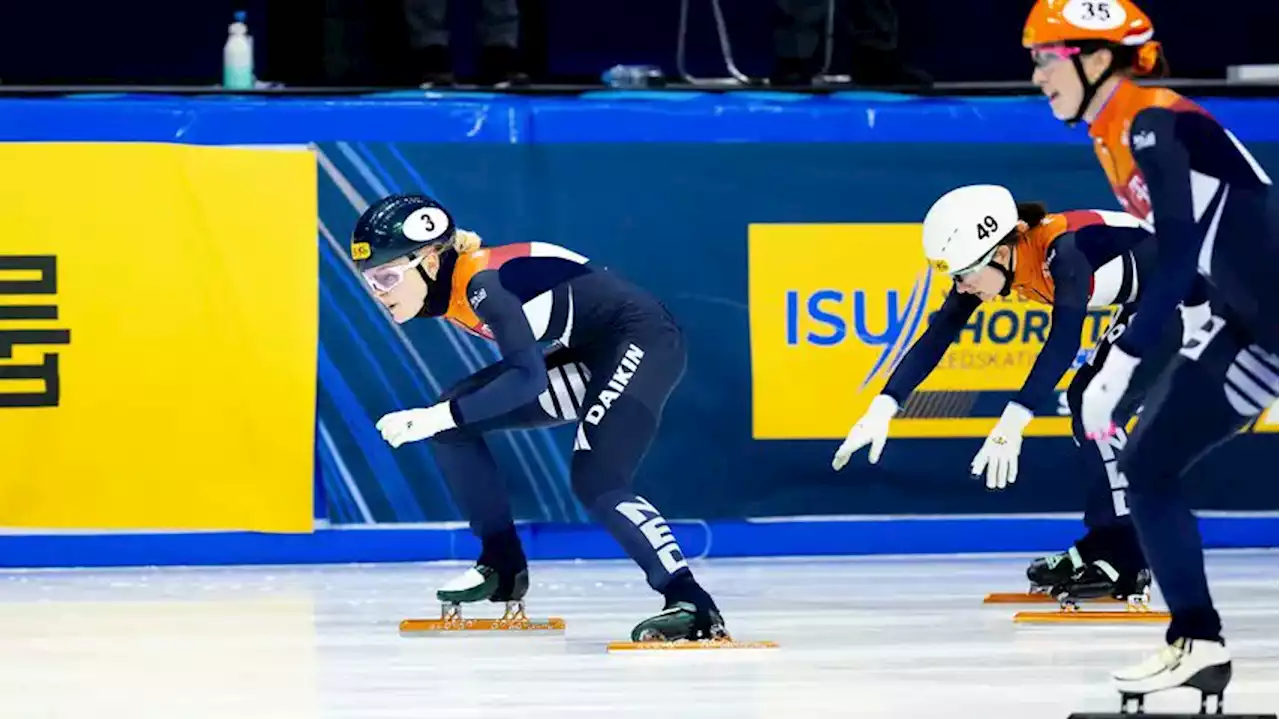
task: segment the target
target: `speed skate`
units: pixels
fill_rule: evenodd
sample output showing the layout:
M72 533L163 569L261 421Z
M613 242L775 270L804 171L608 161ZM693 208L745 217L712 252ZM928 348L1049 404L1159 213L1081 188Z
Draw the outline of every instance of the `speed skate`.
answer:
M1013 622L1023 624L1041 624L1052 623L1075 624L1156 622L1168 622L1171 617L1168 612L1152 610L1150 606L1149 588L1142 593L1130 595L1119 601L1124 601L1124 610L1084 610L1080 605L1082 601L1071 597L1049 598L1059 604L1057 611L1022 611L1014 613Z
M399 629L402 636L414 637L483 632L525 632L543 635L563 635L566 626L563 618L555 617L540 620L528 618L523 600L506 602L502 616L497 618L464 618L461 613L461 605L456 603L443 603L440 618L405 619L400 622Z
M1136 716L1164 717L1168 719L1187 717L1221 717L1225 719L1276 719L1274 714L1230 714L1224 712L1224 695L1232 676L1231 656L1223 643L1217 641L1180 638L1163 648L1156 654L1139 663L1116 671L1112 673L1113 686L1121 694L1121 704L1119 713L1077 713L1070 715L1069 719L1119 719ZM1150 695L1176 689L1190 689L1200 693L1198 712L1147 714L1144 701Z
M477 564L438 590L436 596L441 603L440 618L404 619L399 626L400 635L408 637L453 636L484 633L523 633L542 636L562 636L566 625L562 618L531 619L527 614L524 599L529 587L528 571L523 570L513 574L502 574L490 567ZM499 618L467 618L462 616L462 605L482 602L503 603L504 611Z
M983 604L1058 604L1057 611L1021 611L1014 613L1014 623L1065 623L1080 624L1150 622L1169 621L1169 612L1152 610L1151 605L1151 581L1149 571L1138 572L1136 582L1121 589L1113 584L1063 583L1055 587L1035 584L1025 593L994 593L986 595ZM1084 609L1082 605L1099 605L1119 605L1112 609ZM1114 581L1116 574L1106 565L1110 578Z
M695 604L677 601L669 605L657 614L644 620L632 630L631 641L608 643L607 648L608 653L629 652L758 649L772 649L777 647L777 643L766 641L746 642L736 641L729 635L719 611L715 609L700 610Z
M1120 623L1169 621L1169 612L1153 610L1150 605L1150 590L1148 586L1142 592L1124 597L1074 597L1065 595L1056 597L1046 592L1010 593L989 593L983 600L984 604L1016 605L1021 604L1058 604L1057 610L1031 611L1017 611L1012 618L1015 623ZM1081 608L1085 604L1117 606L1117 608L1099 610Z

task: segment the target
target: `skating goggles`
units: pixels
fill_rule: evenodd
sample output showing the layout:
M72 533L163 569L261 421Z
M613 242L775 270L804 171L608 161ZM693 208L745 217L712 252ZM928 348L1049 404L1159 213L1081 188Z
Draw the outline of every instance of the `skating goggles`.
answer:
M378 267L361 273L373 290L377 292L389 292L401 283L408 271L417 267L425 260L425 254L415 258L407 264Z
M990 251L975 263L961 270L951 273L951 276L957 281L963 281L970 276L990 264L994 257L998 246L992 248Z
M1081 48L1077 47L1061 45L1047 45L1037 47L1031 51L1031 58L1036 68L1044 68L1060 61L1069 59L1081 53Z

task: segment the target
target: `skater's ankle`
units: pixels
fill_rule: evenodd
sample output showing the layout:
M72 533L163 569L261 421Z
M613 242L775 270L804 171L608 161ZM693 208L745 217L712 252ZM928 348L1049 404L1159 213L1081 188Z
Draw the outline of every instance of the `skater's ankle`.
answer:
M1220 634L1215 636L1209 636L1195 637L1183 635L1173 636L1166 635L1166 643L1172 645L1180 641L1201 642L1212 642L1225 647L1226 643L1224 638Z
M691 572L685 571L680 572L673 576L666 586L661 589L667 607L677 603L684 602L691 604L701 610L718 611L716 604L710 595L694 578Z
M1213 641L1225 645L1222 635L1222 627L1220 618L1216 610L1210 607L1203 607L1176 611L1166 633L1166 642L1172 644L1179 638Z
M509 525L497 532L482 537L482 551L477 563L482 565L489 566L502 572L518 572L527 568L527 560L524 553L521 541L513 525Z

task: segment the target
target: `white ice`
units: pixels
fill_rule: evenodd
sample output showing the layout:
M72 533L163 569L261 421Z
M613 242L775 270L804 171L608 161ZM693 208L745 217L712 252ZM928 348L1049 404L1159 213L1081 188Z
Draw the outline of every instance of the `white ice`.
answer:
M634 622L660 608L635 566L619 562L535 564L529 613L565 617L569 629L563 638L508 637L405 639L396 630L400 618L439 616L431 591L461 570L461 564L9 572L0 574L0 718L66 717L183 719L406 718L492 717L502 719L770 717L1055 718L1080 710L1115 711L1120 702L1107 683L1108 670L1138 660L1160 646L1164 626L1016 626L1010 620L1015 607L981 605L985 592L1023 590L1024 557L712 561L695 564L696 574L717 597L736 638L777 640L779 650L607 655L605 642L625 638ZM1276 552L1215 553L1210 560L1211 582L1235 660L1235 678L1227 694L1227 711L1278 711L1278 565ZM1192 710L1197 698L1183 689L1149 701L1148 711Z

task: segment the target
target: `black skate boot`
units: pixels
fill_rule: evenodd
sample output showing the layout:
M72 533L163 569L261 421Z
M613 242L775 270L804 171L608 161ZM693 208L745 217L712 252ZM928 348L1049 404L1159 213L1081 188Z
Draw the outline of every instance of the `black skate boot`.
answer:
M1146 568L1135 571L1120 571L1107 560L1097 560L1077 572L1067 580L1050 587L1049 594L1063 604L1108 597L1135 602L1145 606L1149 598L1149 590L1152 580L1150 571Z
M648 642L652 641L667 642L730 639L719 611L712 609L700 609L691 603L685 602L677 602L668 606L661 612L640 622L632 631L631 638L633 642Z
M1073 545L1068 551L1057 554L1039 558L1033 561L1026 571L1026 575L1031 585L1031 593L1046 593L1054 586L1069 580L1074 573L1084 568L1086 564L1077 547Z
M521 602L529 589L529 577L527 563L518 536L512 527L502 533L483 538L483 550L475 565L437 591L437 599L448 606L485 601L498 602Z
M1052 593L1052 588L1070 582L1073 576L1085 569L1095 561L1104 560L1124 574L1134 575L1147 565L1135 532L1132 525L1123 525L1092 528L1065 552L1034 560L1026 571L1032 593Z
M711 640L726 640L730 638L718 609L709 594L687 572L676 576L663 591L666 602L663 611L642 621L631 631L632 642L665 642Z
M436 591L438 601L449 604L461 604L485 601L498 602L521 601L529 588L529 576L526 568L515 572L504 572L482 563L477 564Z

